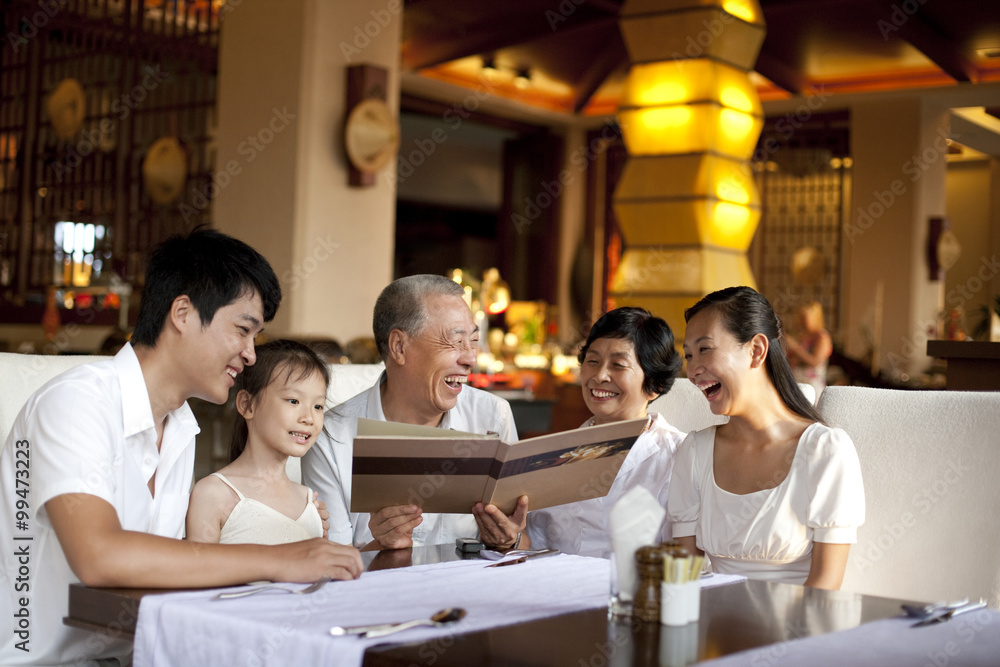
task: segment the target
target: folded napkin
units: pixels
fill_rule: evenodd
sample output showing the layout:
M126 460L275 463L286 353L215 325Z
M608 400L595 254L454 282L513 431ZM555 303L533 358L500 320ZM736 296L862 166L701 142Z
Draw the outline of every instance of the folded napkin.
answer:
M634 555L637 549L643 546L655 543L657 535L666 513L652 494L645 487L637 486L622 496L609 513L609 524L612 548L616 565L619 596L621 600L632 600L638 584L636 563Z

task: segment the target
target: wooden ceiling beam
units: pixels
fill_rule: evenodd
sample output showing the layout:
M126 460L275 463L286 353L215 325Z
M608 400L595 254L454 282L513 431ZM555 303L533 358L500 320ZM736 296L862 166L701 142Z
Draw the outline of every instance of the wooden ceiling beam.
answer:
M628 55L621 40L612 39L608 41L604 47L594 59L579 81L575 84L576 94L573 101L573 113L580 113L587 105L593 96L608 77L620 68L628 66Z
M941 34L940 30L925 19L919 11L898 27L899 37L910 44L922 53L949 76L959 82L979 82L979 72L975 65L960 52L956 43Z
M541 20L537 22L500 25L488 25L454 38L444 35L428 35L426 39L413 44L403 63L409 69L420 70L467 57L495 51L503 48L525 43L553 34L554 30L547 20ZM562 34L577 29L617 19L607 17L580 19L571 14L555 28Z
M765 77L777 86L794 95L803 95L809 86L809 80L802 71L789 66L782 61L774 57L762 50L758 57L754 70Z

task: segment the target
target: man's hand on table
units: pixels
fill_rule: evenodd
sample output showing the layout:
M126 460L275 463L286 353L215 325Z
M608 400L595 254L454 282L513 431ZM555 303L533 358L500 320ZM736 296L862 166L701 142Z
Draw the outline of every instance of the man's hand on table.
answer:
M365 550L382 549L396 549L413 547L412 533L414 528L422 522L422 509L414 505L386 507L371 515L369 525L374 541L365 547Z
M528 507L528 498L525 494L518 499L517 506L512 514L508 516L501 510L494 505L485 505L478 503L471 509L479 528L481 541L489 547L502 549L511 548L517 543L518 536L523 535L519 547L526 548L530 546L530 540L525 532L526 518Z

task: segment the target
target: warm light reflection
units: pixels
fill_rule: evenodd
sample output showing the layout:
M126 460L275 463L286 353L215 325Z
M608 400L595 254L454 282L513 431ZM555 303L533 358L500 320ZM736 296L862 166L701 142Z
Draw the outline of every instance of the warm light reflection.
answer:
M716 196L720 199L738 204L749 204L751 200L750 192L747 183L741 182L732 177L720 179L717 183L715 189Z
M719 202L714 207L712 218L712 223L718 232L724 237L736 236L745 233L751 218L751 211L748 207L725 202Z
M749 23L753 23L760 22L756 12L756 3L746 2L746 0L726 0L723 4L723 10L732 15Z
M691 108L687 106L672 106L640 110L637 115L639 123L646 130L654 132L676 129L691 123L693 114Z
M727 107L740 111L748 113L753 113L754 109L754 105L745 91L735 86L730 85L723 88L720 93L719 98L722 104Z
M731 141L741 141L746 139L754 129L754 118L747 114L729 109L721 109L719 117L720 128L724 136Z
M689 95L687 87L681 83L676 81L660 81L654 83L649 87L643 90L637 94L636 99L639 105L646 106L669 104L674 104L686 101Z

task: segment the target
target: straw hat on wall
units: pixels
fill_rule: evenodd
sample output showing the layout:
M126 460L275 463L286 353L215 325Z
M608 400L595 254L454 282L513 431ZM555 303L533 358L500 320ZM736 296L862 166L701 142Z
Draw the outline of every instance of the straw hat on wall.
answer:
M62 140L70 140L79 132L86 114L86 101L83 87L77 79L67 78L60 81L46 101L46 112L58 138Z
M161 137L154 142L147 151L142 166L142 172L145 188L152 200L159 204L168 204L179 197L185 184L187 173L187 155L179 141L173 137Z

